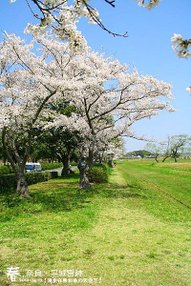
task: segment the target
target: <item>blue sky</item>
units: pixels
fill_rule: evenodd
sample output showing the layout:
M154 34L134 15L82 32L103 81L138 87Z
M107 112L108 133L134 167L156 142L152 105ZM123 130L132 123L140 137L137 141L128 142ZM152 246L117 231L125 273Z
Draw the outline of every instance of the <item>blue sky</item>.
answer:
M151 75L172 84L174 97L173 104L177 111L174 113L163 112L158 116L149 120L145 120L141 121L134 126L136 133L161 140L165 139L168 135L183 134L187 134L191 135L191 95L186 92L186 87L191 85L191 59L181 59L176 56L172 50L171 46L170 37L175 33L180 33L185 37L191 37L191 19L190 15L191 7L191 0L162 0L160 5L156 8L150 11L138 6L134 0L116 0L116 9L112 8L105 4L103 0L96 0L91 3L95 3L100 11L100 15L105 25L114 31L122 33L128 31L128 38L112 37L95 25L89 25L85 20L80 22L79 27L86 38L90 46L96 51L103 52L108 56L112 56L119 59L123 63L128 64L131 68L136 66L139 71L144 74ZM23 31L27 23L34 20L27 7L24 0L18 0L13 4L9 4L8 0L0 0L0 29L3 33L4 29L9 33L13 32L18 35L22 36ZM126 139L126 150L132 150L139 149L144 147L145 143L140 141Z

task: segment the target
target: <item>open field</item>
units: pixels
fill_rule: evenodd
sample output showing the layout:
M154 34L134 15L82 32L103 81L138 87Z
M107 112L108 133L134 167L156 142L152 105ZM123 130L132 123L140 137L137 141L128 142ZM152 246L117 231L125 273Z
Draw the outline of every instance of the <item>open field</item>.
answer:
M138 286L191 286L191 163L177 163L153 164L153 161L133 160L131 161L120 161L113 170L108 184L94 186L88 191L78 190L78 175L65 179L56 179L30 186L31 199L26 201L21 200L12 194L0 195L0 243L1 247L0 256L0 285L4 286L13 285L36 286L45 284L39 279L63 277L68 279L75 275L77 279L89 278L81 283L54 283L54 285L84 285L121 286L125 285ZM20 273L30 281L10 283L6 275L6 271L9 266L20 266ZM31 280L37 279L37 283ZM76 271L81 269L82 273ZM47 285L52 285L47 281Z

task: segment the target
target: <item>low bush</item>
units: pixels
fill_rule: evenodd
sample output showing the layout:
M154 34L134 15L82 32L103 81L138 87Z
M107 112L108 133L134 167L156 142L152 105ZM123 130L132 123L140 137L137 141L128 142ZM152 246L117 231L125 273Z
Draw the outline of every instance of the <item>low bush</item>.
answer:
M13 171L10 165L0 165L0 175L3 174L8 174L13 173Z
M29 173L26 173L26 178L28 185L30 185L45 181L46 181L50 178L50 174L46 172L33 172Z
M49 163L45 162L41 162L42 170L49 170L53 169L60 168L62 167L62 163L56 162Z
M0 176L0 192L2 192L5 190L11 190L16 188L16 179L15 174L3 174L1 175ZM50 174L48 173L42 172L36 173L38 172L34 172L32 173L26 173L26 178L28 185L37 184L35 183L46 181L50 178Z
M89 169L88 173L88 177L90 182L99 183L103 183L108 182L108 167L104 164L99 164L101 165L96 165L94 166L90 169Z
M0 177L0 192L5 191L3 190L8 190L15 189L16 187L16 181L15 174L1 174Z

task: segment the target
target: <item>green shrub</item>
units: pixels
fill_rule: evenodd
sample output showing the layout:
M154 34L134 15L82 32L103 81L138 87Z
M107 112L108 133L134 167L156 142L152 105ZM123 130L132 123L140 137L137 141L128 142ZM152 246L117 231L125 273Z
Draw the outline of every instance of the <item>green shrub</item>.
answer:
M5 190L11 190L16 188L16 181L15 174L3 174L1 175L0 176L0 192L2 192ZM26 173L26 178L28 185L37 184L35 183L46 181L50 178L50 174L48 173L42 172L32 172L30 173Z
M0 165L0 175L3 174L8 174L13 173L13 171L10 165Z
M62 167L62 163L57 162L49 163L45 162L47 163L41 162L42 170L49 170L53 169L60 168Z
M5 191L3 190L8 190L15 189L16 187L16 181L15 174L1 174L0 177L0 192Z
M96 165L94 166L90 169L89 169L88 173L88 177L90 182L101 183L109 182L108 181L108 173L107 166L104 164L100 165Z
M50 177L49 173L43 172L33 172L29 173L26 173L26 178L28 185L30 185L45 181L47 181Z

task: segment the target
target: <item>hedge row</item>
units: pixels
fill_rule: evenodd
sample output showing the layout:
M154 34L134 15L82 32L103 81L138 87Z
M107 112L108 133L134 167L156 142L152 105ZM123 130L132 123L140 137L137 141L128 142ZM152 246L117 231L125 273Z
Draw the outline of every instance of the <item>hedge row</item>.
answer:
M62 163L56 162L49 163L45 162L41 162L42 170L48 170L60 168L62 167Z
M15 189L16 187L16 181L15 174L2 174L4 175L0 175L0 192L7 190ZM34 173L30 172L32 173L26 173L26 178L28 185L31 185L40 182L46 181L50 178L50 174L45 172L41 172L37 173L33 172Z
M30 185L45 181L48 181L46 180L50 179L50 174L45 172L36 172L32 173L32 172L30 173L26 173L26 178L28 185Z
M45 162L43 162L41 163L42 169L43 170L49 170L59 168L63 167L62 166L62 164L58 162L49 163ZM13 171L11 165L0 165L0 175L3 174L8 174L13 173Z
M98 166L98 164L94 166L90 169L89 169L88 173L88 177L90 182L99 183L103 183L108 182L108 169L109 167L105 164L99 164Z

